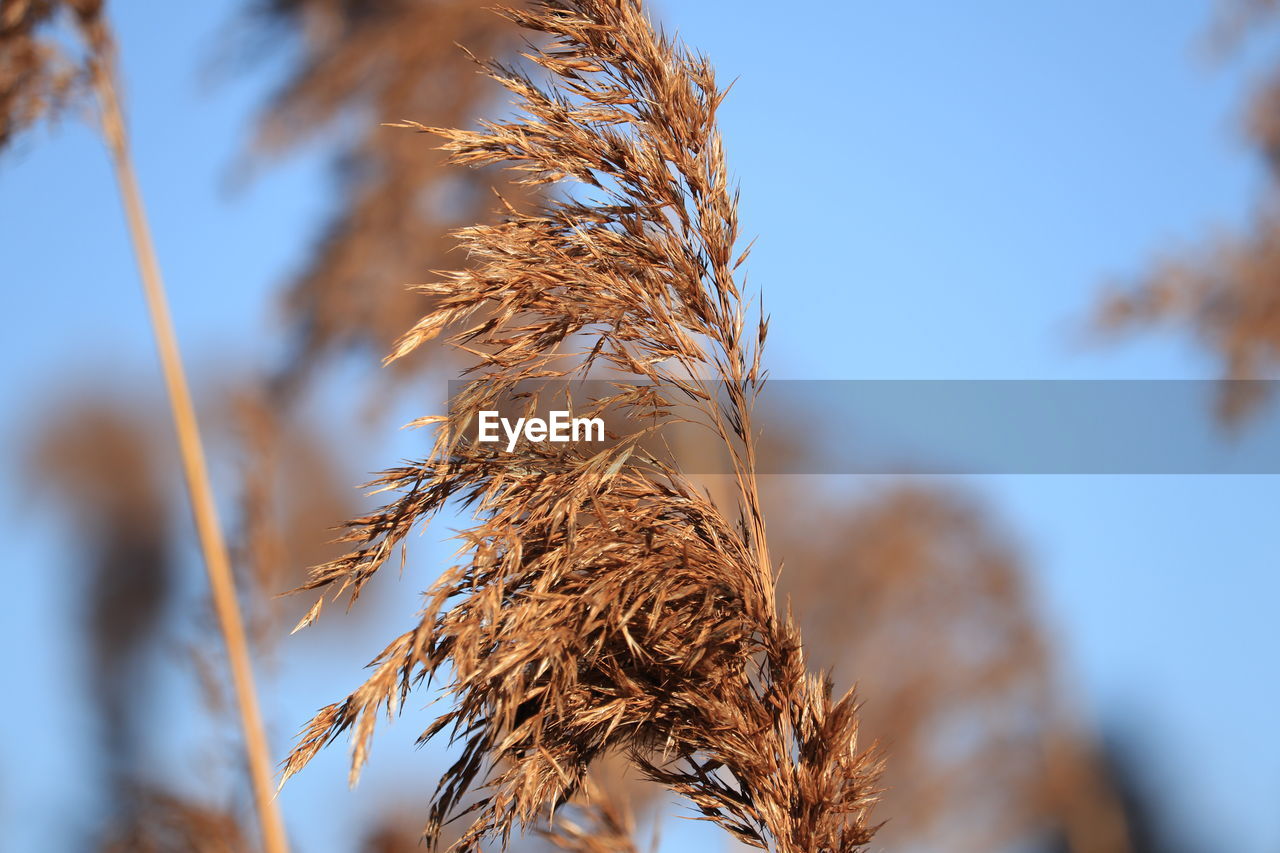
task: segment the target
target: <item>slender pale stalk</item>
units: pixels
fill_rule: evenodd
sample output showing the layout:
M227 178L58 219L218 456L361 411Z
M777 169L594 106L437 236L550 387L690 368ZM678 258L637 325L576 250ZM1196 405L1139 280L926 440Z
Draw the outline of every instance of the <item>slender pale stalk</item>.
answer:
M275 799L269 750L256 695L247 640L227 551L218 521L195 412L186 380L157 259L129 151L124 122L108 57L100 57L94 72L94 88L100 104L103 133L109 149L142 282L169 399L187 487L217 616L228 654L261 833L264 853L288 853L288 844Z

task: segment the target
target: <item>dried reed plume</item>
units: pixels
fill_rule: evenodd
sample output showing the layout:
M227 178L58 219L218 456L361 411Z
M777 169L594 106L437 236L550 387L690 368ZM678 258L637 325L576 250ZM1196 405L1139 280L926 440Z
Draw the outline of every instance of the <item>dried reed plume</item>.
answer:
M573 444L495 453L442 427L426 460L384 472L376 486L397 496L389 505L348 525L352 553L314 569L306 587L354 598L412 530L455 498L475 512L476 524L461 534L461 561L432 586L419 623L387 645L361 688L315 715L286 764L287 778L342 732L353 731L352 780L365 762L378 711L396 712L411 690L439 676L456 703L421 735L425 742L446 730L465 747L436 789L427 834L434 843L448 818L472 817L454 849L477 850L484 840L530 826L576 791L593 760L622 751L648 776L690 799L703 814L749 845L786 852L852 850L869 841L875 763L858 750L854 696L832 699L830 681L807 673L796 626L778 611L755 475L750 408L760 385L764 321L748 335L748 309L736 283L738 222L714 115L723 98L708 64L655 33L638 0L544 0L531 11L505 10L504 15L550 42L527 58L549 73L550 89L499 63L486 67L517 99L524 115L474 131L420 128L443 137L453 162L475 166L506 164L531 185L553 184L563 195L533 210L508 203L503 221L458 232L475 265L418 289L435 298L432 309L397 345L393 360L450 330L452 345L480 359L455 402L454 425L464 427L528 379L585 377L594 365L647 381L596 403L662 424L671 400L691 401L734 457L737 523L677 473L639 450L637 435L594 455ZM697 375L724 380L723 400L689 380ZM441 427L444 415L418 420ZM317 618L322 597L302 624Z
M41 49L42 30L56 24L61 13L70 13L85 51L81 70L96 101L100 129L110 155L138 266L166 387L196 527L236 689L246 753L266 853L282 853L288 849L283 827L272 796L269 752L256 699L248 646L236 596L234 581L218 521L196 417L167 304L167 298L133 166L126 126L119 96L114 41L103 12L102 0L15 0L0 11L0 93L0 106L7 110L0 122L0 143L8 142L12 133L39 117L48 99L41 92L63 90L47 81L64 79L66 73L56 66L41 68L40 61L55 62L60 54Z

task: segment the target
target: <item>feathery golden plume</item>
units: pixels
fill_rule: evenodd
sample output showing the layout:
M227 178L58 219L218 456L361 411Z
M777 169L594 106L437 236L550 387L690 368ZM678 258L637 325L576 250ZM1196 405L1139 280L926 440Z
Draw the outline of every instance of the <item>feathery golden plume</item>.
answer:
M453 424L467 425L530 379L585 377L595 364L649 382L596 402L660 426L674 398L693 404L733 457L739 513L736 523L668 466L641 451L637 435L595 454L571 443L494 452L440 427L428 459L385 472L375 486L397 496L387 507L350 523L351 554L316 568L305 588L357 595L413 528L455 498L475 512L476 524L461 534L463 560L432 586L419 624L388 644L363 687L316 714L285 766L288 777L345 730L354 734L353 781L365 760L378 711L394 712L412 689L439 675L456 703L422 735L425 741L447 730L466 745L437 788L427 834L434 839L447 819L470 814L473 821L454 848L475 851L484 839L531 825L574 793L595 758L623 750L647 775L690 799L704 815L747 844L779 851L848 851L869 840L875 764L858 748L854 696L831 698L831 683L806 671L798 630L778 612L755 474L751 406L763 379L759 360L766 324L747 334L748 311L734 277L738 225L714 116L722 98L709 64L656 34L638 0L548 1L504 14L550 42L527 58L550 74L551 89L500 63L488 66L493 77L516 96L524 115L471 130L421 128L442 137L454 163L480 166L506 164L531 185L554 184L562 195L531 211L509 202L503 220L458 233L475 265L420 289L436 298L431 311L398 343L393 359L450 330L452 345L480 359L455 401ZM690 377L721 379L724 395L709 394Z

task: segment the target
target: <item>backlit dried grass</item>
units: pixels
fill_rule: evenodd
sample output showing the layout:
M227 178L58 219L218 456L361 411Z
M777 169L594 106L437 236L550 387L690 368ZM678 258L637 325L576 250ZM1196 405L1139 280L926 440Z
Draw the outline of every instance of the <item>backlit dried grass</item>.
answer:
M502 221L459 232L474 265L421 289L435 298L433 309L399 342L394 359L441 335L478 360L455 403L454 424L464 425L526 379L585 376L593 365L648 380L653 390L624 389L600 405L647 417L660 427L671 398L692 402L735 459L738 517L733 519L678 474L643 454L635 437L601 453L573 444L495 453L441 428L427 459L385 472L376 485L395 497L385 508L349 524L352 553L315 569L306 587L355 597L415 527L455 500L474 512L475 524L462 533L461 560L431 588L420 621L386 647L365 685L315 716L285 766L290 776L343 731L354 736L353 780L366 758L377 712L393 713L416 687L439 677L455 703L422 736L425 741L445 732L462 743L461 757L444 775L434 797L428 836L435 840L447 819L468 816L471 824L454 847L467 850L536 822L575 792L595 759L619 751L746 844L781 851L846 851L869 840L874 765L858 747L854 697L832 698L829 682L808 672L793 621L778 612L755 475L750 409L760 385L764 324L752 325L733 272L740 262L735 194L728 184L715 115L722 98L708 63L657 35L637 0L579 0L505 13L548 43L528 57L550 75L547 89L514 69L492 64L490 74L516 97L523 114L473 130L421 128L442 137L454 163L478 166L505 164L532 185L554 184L558 200L536 208L509 203ZM694 375L724 380L725 399L712 399L687 380Z

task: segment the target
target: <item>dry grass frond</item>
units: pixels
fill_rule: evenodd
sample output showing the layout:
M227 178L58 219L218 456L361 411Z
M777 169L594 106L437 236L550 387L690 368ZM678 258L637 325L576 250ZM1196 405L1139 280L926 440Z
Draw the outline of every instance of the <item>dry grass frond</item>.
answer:
M451 228L491 218L494 192L519 193L500 169L463 171L449 168L444 153L381 124L413 116L435 125L463 126L486 112L500 92L455 45L462 42L484 56L516 56L520 30L475 0L378 0L356 3L333 0L254 0L250 19L278 52L281 35L292 36L300 50L293 71L263 111L255 147L261 155L276 155L322 133L339 140L337 208L305 266L290 283L285 306L294 348L278 377L281 388L290 389L304 381L328 357L354 351L382 356L400 334L426 310L424 296L406 289L405 282L420 281L424 271L453 266ZM425 361L425 351L387 374L400 380Z
M393 360L449 331L452 345L480 359L454 403L453 424L464 426L529 379L585 377L595 364L652 383L648 391L624 390L598 404L661 424L671 398L691 403L733 456L739 513L734 522L682 477L638 449L638 437L596 454L577 444L494 452L440 428L430 457L384 473L374 486L396 497L384 509L350 523L351 554L315 569L306 587L355 597L415 527L455 500L473 511L477 523L461 534L461 561L432 587L419 622L386 647L363 687L315 716L285 766L288 777L344 731L354 737L353 780L362 768L378 712L394 713L413 689L438 677L456 703L421 736L426 741L444 732L464 744L460 759L444 774L433 801L429 837L454 817L472 818L456 849L475 850L488 837L508 838L575 794L595 759L619 751L746 844L781 851L851 851L869 840L874 762L858 749L854 697L832 698L830 682L807 673L796 627L778 612L755 474L751 406L760 385L764 323L747 334L748 311L736 282L738 219L714 116L722 98L709 64L657 35L637 0L547 1L529 11L507 10L508 17L550 42L527 57L550 75L551 89L498 63L490 74L516 97L523 115L473 131L423 128L441 136L455 164L510 167L529 185L554 184L563 196L532 210L510 202L502 221L459 232L474 265L421 289L436 298L432 310L400 341ZM724 398L700 393L691 376L723 380Z

